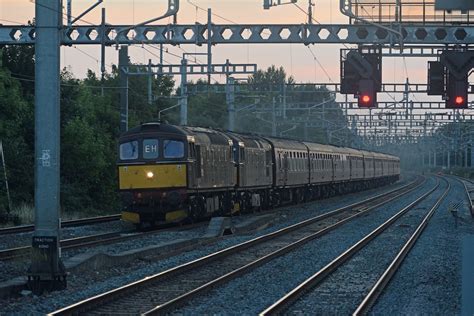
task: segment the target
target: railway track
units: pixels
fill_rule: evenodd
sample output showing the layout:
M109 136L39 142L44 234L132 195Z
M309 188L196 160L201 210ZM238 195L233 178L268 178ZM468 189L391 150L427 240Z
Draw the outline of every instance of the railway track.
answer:
M110 243L128 239L140 237L140 233L128 235L123 235L128 233L132 233L133 231L128 232L114 232L81 237L74 238L62 240L60 243L60 245L63 250L96 245ZM10 248L11 249L0 250L0 260L11 260L21 258L29 255L31 250L31 246L20 246L22 247Z
M464 187L468 198L469 204L469 208L472 215L473 217L474 215L474 181L472 180L460 177L456 177L459 179L457 180L460 180Z
M149 277L82 301L54 312L50 315L65 315L82 313L107 314L125 313L130 314L161 314L173 310L191 298L249 271L310 241L323 235L345 223L357 217L367 213L414 190L422 185L427 180L417 180L405 186L351 205L334 210L279 230L222 250Z
M120 214L114 214L116 215L111 215L95 217L85 218L73 220L65 221L61 222L61 228L69 227L73 227L101 223L115 221L120 220L121 216ZM29 232L34 231L34 225L22 225L20 226L8 227L0 229L0 235L13 234L18 233Z
M199 226L202 226L206 223L194 223L196 224L187 225L183 227L169 227L165 226L166 228L159 227L153 230L141 232L135 230L116 232L112 232L106 233L61 240L60 245L63 250L67 250L86 247L105 245L140 238L146 236L173 230L187 230L195 228ZM0 250L0 260L12 260L26 257L30 254L31 246L23 246L4 250Z
M356 267L358 265L350 260L357 254L360 254L372 241L381 236L388 228L393 228L396 223L405 216L413 216L413 211L417 205L432 195L438 188L440 184L439 181L435 187L401 210L374 230L345 251L335 259L321 269L292 290L272 305L259 314L262 315L273 315L296 312L306 314L301 308L305 303L298 304L299 308L291 309L298 301L303 299L306 295L310 295L316 289L326 285L320 292L327 293L327 288L335 288L328 285L333 280L340 280L347 274L341 274L338 278L334 276L339 269L346 264L351 264ZM354 307L354 315L366 314L390 281L421 234L436 210L445 198L450 190L450 184L446 179L446 188L442 190L435 202L426 213L420 214L421 219L418 225L403 244L388 255L396 253L393 259L388 260L389 264L374 284L371 284L370 278L361 281L359 276L363 274L356 271L348 277L344 277L344 284L357 284L356 295L362 293L367 293L360 304ZM343 284L338 283L336 286L344 288ZM315 302L314 296L308 299ZM316 312L312 309L306 312ZM343 291L343 294L351 295ZM350 272L355 269L349 268ZM377 260L383 260L381 257ZM369 287L362 287L366 285Z

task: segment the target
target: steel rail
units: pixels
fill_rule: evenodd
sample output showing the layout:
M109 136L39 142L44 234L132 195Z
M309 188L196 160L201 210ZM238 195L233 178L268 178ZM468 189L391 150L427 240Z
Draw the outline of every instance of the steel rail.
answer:
M447 181L448 185L442 196L438 199L436 203L430 210L423 219L409 239L397 254L396 256L375 284L356 309L352 315L357 315L366 314L376 301L400 267L404 260L419 238L437 209L448 193L451 187L450 183Z
M463 184L469 203L469 207L471 215L474 216L474 182L473 180L462 177L456 176L457 180L461 182ZM472 186L473 187L468 187L467 183L471 184Z
M360 240L329 263L324 267L296 287L270 306L260 313L261 316L266 315L277 315L281 314L290 306L308 291L323 281L327 277L333 273L336 269L349 260L352 256L365 247L368 243L374 239L401 217L434 192L440 185L439 179L435 187L402 209L370 233Z
M378 204L364 209L359 212L340 220L335 223L313 233L281 248L226 274L203 285L152 309L146 312L142 313L142 315L160 315L169 312L190 300L192 298L212 289L217 286L232 279L244 274L252 269L254 269L278 257L282 256L295 249L302 246L308 242L326 234L338 227L358 217L366 214L374 209L379 207L399 197L399 194ZM402 193L405 194L412 191Z
M70 249L87 246L109 242L117 240L121 238L131 238L131 236L121 236L121 234L133 232L131 231L127 232L115 232L86 236L67 239L60 241L60 244L63 249ZM8 249L0 250L0 260L10 260L26 256L30 254L31 246L22 246L20 247L12 248Z
M146 278L90 298L56 311L49 315L67 315L85 312L92 309L111 302L125 295L133 293L158 282L172 278L178 275L204 266L208 263L213 262L239 252L246 249L292 232L304 227L334 216L343 212L351 210L356 212L351 218L367 213L367 212L391 201L417 188L427 181L424 179L421 183L418 179L413 182L402 187L390 191L338 209L331 211L279 230L227 248L178 266ZM169 304L159 306L147 312L148 314L160 313L169 308L181 303L184 299L197 294L248 270L250 267L254 267L266 261L297 246L296 242L295 245L282 248L274 254L267 255L265 259L255 261L253 265L247 265L214 280L205 285L193 290L184 296L176 298L176 300L168 301ZM363 210L359 209L364 205L381 199L385 200ZM342 224L342 222L324 230L326 232ZM299 246L311 238L302 238L306 241L300 241ZM389 194L399 194L395 196L388 197Z
M139 232L133 230L114 232L85 236L62 240L60 242L61 248L66 250L98 245L104 245L116 242L120 242L160 233L168 231L184 231L205 225L203 223L199 222L181 227L158 227L155 229L149 231ZM31 246L22 246L20 247L0 250L0 260L9 260L24 257L30 254Z
M70 227L82 226L92 224L108 222L113 221L120 220L121 216L120 214L111 215L94 217L85 218L65 221L61 222L61 228ZM2 228L0 230L0 235L28 232L34 231L34 225L20 225L22 226L17 226Z

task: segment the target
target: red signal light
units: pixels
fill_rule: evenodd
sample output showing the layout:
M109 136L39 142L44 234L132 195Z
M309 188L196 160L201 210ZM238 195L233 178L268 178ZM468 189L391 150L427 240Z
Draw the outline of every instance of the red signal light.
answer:
M362 98L362 102L364 103L368 103L372 100L371 99L369 95L363 95Z
M455 104L458 105L462 105L464 102L464 98L461 96L456 96L455 99Z

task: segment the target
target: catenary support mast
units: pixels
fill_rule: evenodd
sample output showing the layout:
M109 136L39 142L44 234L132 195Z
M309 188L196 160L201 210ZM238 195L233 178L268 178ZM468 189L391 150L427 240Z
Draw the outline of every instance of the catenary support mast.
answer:
M35 231L33 239L32 261L28 276L30 286L34 289L44 288L53 290L65 287L65 271L60 256L59 240L60 236L60 222L59 218L60 204L60 49L62 34L62 0L37 0L35 7L36 13L35 62L35 189Z

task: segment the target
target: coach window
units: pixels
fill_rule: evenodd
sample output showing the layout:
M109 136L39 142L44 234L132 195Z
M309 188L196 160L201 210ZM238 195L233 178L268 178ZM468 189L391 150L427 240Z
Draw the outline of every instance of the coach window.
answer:
M143 158L146 159L154 159L158 158L159 154L158 148L160 142L156 139L144 139L143 142Z
M182 141L170 140L165 140L163 149L164 153L164 158L183 158L184 156L184 144Z
M138 159L138 141L133 141L125 143L124 143L120 145L120 159L123 160L131 160Z

